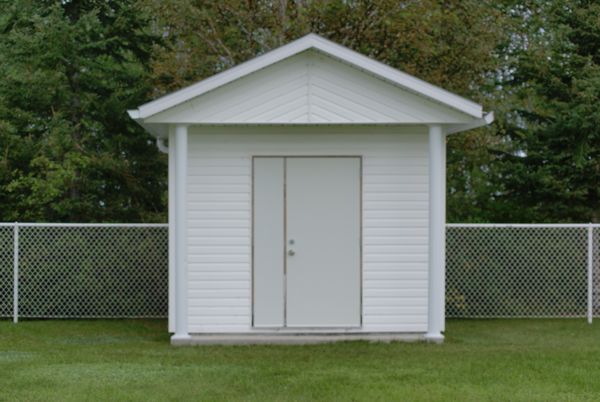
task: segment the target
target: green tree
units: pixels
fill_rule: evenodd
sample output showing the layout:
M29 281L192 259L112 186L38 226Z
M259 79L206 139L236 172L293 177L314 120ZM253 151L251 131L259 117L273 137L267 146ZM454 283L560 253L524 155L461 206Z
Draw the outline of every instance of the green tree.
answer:
M0 221L14 220L39 221L149 221L164 220L166 176L165 158L159 156L148 135L127 116L126 110L145 102L151 89L148 66L157 37L149 31L149 21L133 1L90 0L50 1L19 0L0 2L0 151Z
M166 205L166 157L157 154L150 137L125 114L126 109L216 73L313 31L376 59L479 102L497 113L495 126L450 137L448 149L448 220L455 221L598 221L599 90L600 5L595 1L573 0L484 1L468 0L301 0L230 0L217 2L205 0L67 1L0 0L0 149L0 220L149 221L164 220Z
M491 167L493 182L490 195L495 207L489 212L490 220L532 222L599 222L600 215L600 5L597 1L575 0L546 1L534 0L509 7L514 17L521 23L520 34L513 37L512 46L506 53L508 62L501 80L504 100L498 104L502 118L501 132L505 140L502 147L492 148L494 162Z
M166 37L168 46L157 48L153 65L158 93L163 93L179 88L233 66L311 32L317 33L343 45L450 90L483 101L487 101L479 89L489 84L494 71L499 68L500 59L493 52L504 39L503 22L504 16L493 0L423 0L419 1L371 0L347 1L343 0L275 1L230 0L221 2L198 0L184 0L176 2L144 0L146 7L155 17L158 31Z

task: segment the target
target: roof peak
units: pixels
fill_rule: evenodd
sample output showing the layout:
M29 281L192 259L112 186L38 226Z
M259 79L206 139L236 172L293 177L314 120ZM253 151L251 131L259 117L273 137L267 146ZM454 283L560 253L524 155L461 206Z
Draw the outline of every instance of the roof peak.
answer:
M151 116L176 106L191 99L255 72L283 60L310 49L315 49L329 56L349 64L359 69L370 73L392 84L476 118L481 118L483 114L481 105L377 61L327 39L315 33L309 33L291 42L269 51L261 55L179 90L142 105L136 110L129 111L130 116L137 120L143 120Z

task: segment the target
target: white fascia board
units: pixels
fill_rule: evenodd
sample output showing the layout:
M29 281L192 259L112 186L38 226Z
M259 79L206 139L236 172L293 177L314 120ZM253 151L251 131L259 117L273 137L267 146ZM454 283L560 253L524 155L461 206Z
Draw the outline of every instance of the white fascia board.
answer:
M292 56L309 49L315 49L342 61L382 78L408 90L477 118L482 118L482 106L476 103L379 62L314 34L309 34L297 40L236 66L182 89L140 106L137 110L129 111L133 119L143 119L173 107L198 96Z
M483 118L473 120L473 121L468 123L457 125L449 125L445 130L445 134L453 134L485 126L491 124L494 120L494 112L489 112L482 117Z
M133 110L127 110L128 115L134 120L136 120L140 119L139 112L139 110L135 109Z

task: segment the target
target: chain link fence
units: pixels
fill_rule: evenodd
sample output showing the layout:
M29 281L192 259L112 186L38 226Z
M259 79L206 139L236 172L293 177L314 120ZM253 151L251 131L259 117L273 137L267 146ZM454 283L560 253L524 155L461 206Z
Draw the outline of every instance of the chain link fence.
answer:
M564 317L590 317L599 312L600 281L598 243L600 227L593 225L490 225L448 224L447 228L446 251L446 316L451 318Z
M110 225L8 224L0 227L0 316L9 317L14 315L13 291L17 291L18 318L87 318L166 317L168 308L168 225ZM18 264L14 264L13 253L15 238L18 244ZM13 280L15 272L18 280Z
M594 317L600 316L600 227L594 227L592 235L591 244L592 269L591 276L591 287L590 291L591 295L591 315Z
M167 317L168 308L168 225L66 224L0 224L0 317L14 317L16 298L18 318L120 318ZM569 317L582 317L600 314L600 225L492 225L448 224L447 228L446 251L446 312L448 318Z
M9 317L13 315L13 262L14 258L13 253L14 246L13 227L7 226L0 226L0 317Z

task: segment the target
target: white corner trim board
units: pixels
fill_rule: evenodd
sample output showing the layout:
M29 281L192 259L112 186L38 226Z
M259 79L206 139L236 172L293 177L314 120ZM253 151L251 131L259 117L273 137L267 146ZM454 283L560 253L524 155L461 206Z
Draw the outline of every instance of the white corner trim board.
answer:
M175 274L175 312L176 316L175 323L175 333L171 339L175 341L185 341L190 339L188 331L188 273L187 250L187 174L188 152L188 127L185 125L177 125L175 129L175 196L175 264L177 268Z
M482 106L476 103L379 62L314 34L309 34L297 40L192 85L140 106L135 110L128 111L129 115L134 119L139 121L166 110L259 70L309 49L315 49L332 57L424 97L442 104L478 119L483 117Z
M446 140L443 128L439 125L431 125L428 133L429 169L429 266L428 295L429 299L428 308L428 328L425 337L429 342L442 342L444 338L443 333L445 329L445 222L446 162Z

